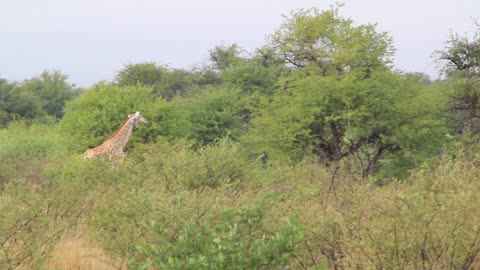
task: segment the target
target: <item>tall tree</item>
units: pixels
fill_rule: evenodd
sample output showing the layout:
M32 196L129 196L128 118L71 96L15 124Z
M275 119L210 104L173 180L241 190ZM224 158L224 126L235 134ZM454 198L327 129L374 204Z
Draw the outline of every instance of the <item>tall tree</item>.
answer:
M291 14L271 38L270 46L293 67L299 69L309 66L315 66L318 73L325 76L346 73L354 69L362 70L364 76L368 77L375 69L384 68L390 64L393 53L392 41L386 32L377 32L374 25L368 24L355 26L352 20L343 18L339 14L339 7L334 7L326 11L315 9L302 10Z
M144 62L146 63L129 64L124 67L116 76L115 80L118 85L122 87L125 86L134 86L138 84L151 87L153 95L161 97L167 100L171 100L174 96L183 96L189 93L194 87L194 80L193 75L191 72L181 69L171 69L152 62Z
M214 69L222 71L230 68L236 65L239 61L243 61L243 57L241 57L242 50L237 44L233 44L227 45L223 44L215 47L209 52L210 60L213 64Z
M407 157L411 163L434 153L438 153L438 145L444 138L441 121L434 116L436 109L427 93L423 91L424 84L418 81L417 77L397 74L391 70L390 65L393 50L390 37L385 33L378 33L373 25L354 25L352 21L339 16L337 8L323 12L313 9L293 13L273 36L270 46L278 55L282 56L293 70L279 78L279 91L272 98L272 102L256 113L250 131L244 138L244 142L251 145L253 149L297 159L313 155L319 160L327 162L337 162L348 157L354 158L360 166L365 177L378 171L383 160L397 156Z
M45 111L42 109L44 102L36 93L15 84L7 82L6 80L0 80L0 127L5 127L12 120L30 119L45 115Z
M62 74L58 71L44 71L40 76L32 78L33 79L23 81L18 87L27 92L37 96L41 101L43 110L49 115L59 118L63 117L63 110L65 102L73 98L78 93L68 81L68 77Z
M223 137L228 137L235 140L244 132L244 125L249 115L246 109L245 99L236 88L223 87L213 87L205 89L195 96L187 100L183 105L189 124L189 133L188 138L193 140L200 145L206 145L214 142Z
M224 83L238 87L242 93L249 95L255 94L272 95L278 86L278 79L287 72L284 62L271 48L266 47L258 49L250 58L243 58L237 57L228 67L221 70L220 75Z
M4 79L0 79L0 127L5 127L9 120L10 120L9 109L7 103L10 93L11 89L14 88L12 84L8 83L8 81Z
M144 63L128 64L124 66L122 70L119 71L115 77L115 80L118 85L122 87L125 86L130 86L139 84L147 86L152 86L159 82L160 82L166 71L166 68L157 64L153 62L146 62Z
M456 34L451 36L443 50L436 52L439 60L443 65L443 70L447 81L450 85L453 91L450 95L450 109L451 123L457 133L464 134L471 134L477 137L480 135L480 25L472 39Z

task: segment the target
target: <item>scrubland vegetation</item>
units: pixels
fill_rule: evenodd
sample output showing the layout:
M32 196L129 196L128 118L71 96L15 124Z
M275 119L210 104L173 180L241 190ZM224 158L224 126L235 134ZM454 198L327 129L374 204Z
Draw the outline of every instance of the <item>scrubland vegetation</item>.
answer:
M0 269L478 269L480 265L480 161L479 150L480 36L470 38L454 35L434 54L443 74L441 79L433 81L425 74L400 72L390 64L394 50L389 34L376 31L375 25L359 25L346 18L335 8L324 11L314 9L293 12L260 49L247 53L236 45L220 45L210 50L210 61L192 70L174 69L155 63L133 63L125 66L112 82L100 82L87 89L77 89L58 71L45 72L38 77L20 82L0 80ZM85 161L80 153L100 143L114 133L131 110L140 111L150 122L135 130L126 150L127 156L117 167L104 160Z

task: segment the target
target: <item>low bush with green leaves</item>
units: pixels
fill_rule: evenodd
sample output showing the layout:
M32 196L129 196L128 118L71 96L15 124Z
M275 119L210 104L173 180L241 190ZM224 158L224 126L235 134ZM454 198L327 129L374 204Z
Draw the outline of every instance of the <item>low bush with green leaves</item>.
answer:
M224 185L238 185L246 181L255 181L254 176L254 172L259 170L258 161L250 159L244 154L240 144L227 138L218 140L215 144L209 145L194 149L191 144L182 143L180 142L174 145L166 143L159 143L139 148L132 152L126 166L132 166L131 170L137 171L137 173L146 177L154 177L162 184L175 189L181 186L193 190L208 187L214 188Z
M93 190L100 190L82 179L67 177L68 181L63 178L64 174L59 174L54 178L46 178L39 184L33 184L26 180L12 180L6 186L4 192L0 197L0 268L5 269L42 269L43 264L50 258L51 253L55 246L62 237L70 233L76 233L81 222L87 217L92 209L94 194ZM73 163L84 163L82 160ZM94 178L100 177L97 173ZM90 178L95 174L90 173Z
M56 156L64 155L66 150L64 149L69 139L59 136L55 125L38 124L33 122L21 121L23 122L13 122L5 129L0 129L0 193L7 183L13 180L25 179L33 183L41 183L44 178L43 174L44 168L48 166L48 163L53 161L51 157Z
M300 245L301 258L297 267L304 270L325 262L331 267L341 269L477 269L480 250L480 202L478 176L480 172L477 167L478 159L471 160L443 158L435 169L426 168L413 174L403 183L396 181L381 187L375 186L352 176L343 169L329 171L314 165L304 164L292 170L284 178L273 183L270 188L281 193L284 199L277 206L272 214L280 217L291 212L296 213L300 224L304 227L304 239Z
M184 224L172 235L171 228L165 230L163 224L152 224L155 233L153 239L149 239L137 247L138 255L129 261L129 266L136 269L261 269L279 269L288 267L292 257L296 255L297 245L301 238L301 231L298 225L294 222L274 232L265 232L262 228L262 224L266 210L264 205L261 204L253 208L249 209L231 210L224 212L220 218L221 221L211 220L198 223L192 221Z

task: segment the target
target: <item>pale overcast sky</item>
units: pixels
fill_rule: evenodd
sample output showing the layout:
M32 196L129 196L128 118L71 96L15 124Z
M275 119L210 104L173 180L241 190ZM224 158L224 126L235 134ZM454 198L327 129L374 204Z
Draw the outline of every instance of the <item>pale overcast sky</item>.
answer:
M39 74L44 70L56 69L69 76L71 82L83 86L89 86L101 80L111 81L115 73L128 63L151 61L181 68L188 68L207 59L209 49L222 43L236 43L250 52L264 44L268 35L273 33L283 20L282 16L295 9L315 7L326 10L336 1L318 0L170 0L0 0L0 77L12 81L28 79ZM379 30L390 32L396 48L395 67L400 70L422 72L432 75L437 73L431 56L432 52L441 48L451 32L473 34L475 27L473 19L480 20L480 0L345 0L340 15L349 17L357 23L377 23Z

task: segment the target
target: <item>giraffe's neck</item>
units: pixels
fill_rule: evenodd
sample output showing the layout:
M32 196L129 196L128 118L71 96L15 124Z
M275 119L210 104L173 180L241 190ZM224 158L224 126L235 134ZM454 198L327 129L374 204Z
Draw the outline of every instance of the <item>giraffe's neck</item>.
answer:
M126 145L127 144L132 133L133 127L133 123L132 123L129 118L128 120L124 122L120 128L108 139L104 142L108 142L110 144L115 146L115 148L123 150Z

